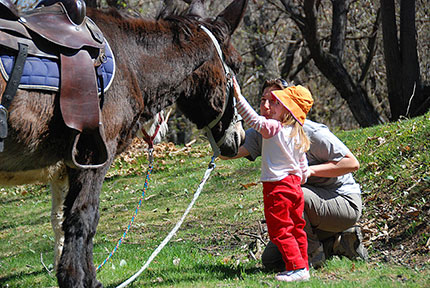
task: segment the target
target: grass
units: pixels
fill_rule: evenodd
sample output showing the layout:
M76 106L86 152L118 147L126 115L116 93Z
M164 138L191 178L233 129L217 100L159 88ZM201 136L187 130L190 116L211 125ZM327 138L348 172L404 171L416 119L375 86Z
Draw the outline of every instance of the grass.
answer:
M430 204L430 158L429 153L430 113L422 117L370 128L336 133L358 157L362 167L354 176L362 186L365 208L361 223L364 231L371 258L367 263L336 257L330 260L320 270L312 270L310 282L289 284L275 282L272 272L265 271L257 259L264 247L257 236L267 237L260 223L263 218L262 187L258 182L260 161L250 162L244 159L216 162L217 166L194 207L177 234L130 287L336 287L430 287L429 238ZM115 287L139 270L154 250L178 221L189 204L210 160L209 144L201 143L189 148L164 144L157 147L155 165L144 201L134 224L123 243L113 257L96 275L106 287ZM48 185L0 187L0 287L56 287L56 280L42 265L52 268L54 239L50 224L50 194ZM94 261L96 266L103 261L121 236L136 208L144 184L147 161L144 155L135 158L136 149L118 158L108 174L101 193L100 212L101 216L94 242Z

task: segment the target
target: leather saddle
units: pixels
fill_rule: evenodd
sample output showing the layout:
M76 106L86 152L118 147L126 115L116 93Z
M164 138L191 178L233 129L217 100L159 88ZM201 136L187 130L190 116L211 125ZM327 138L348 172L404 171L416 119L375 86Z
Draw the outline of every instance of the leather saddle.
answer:
M18 61L20 50L24 45L28 55L55 59L59 62L60 72L60 107L65 125L73 130L70 146L65 156L66 165L75 168L98 168L105 164L108 158L103 127L100 117L100 104L104 100L99 98L97 82L97 68L105 59L105 47L106 43L100 30L85 14L86 8L83 0L47 0L31 11L20 13L9 0L0 0L0 43L0 50L16 51ZM2 99L2 103L7 100L4 92Z

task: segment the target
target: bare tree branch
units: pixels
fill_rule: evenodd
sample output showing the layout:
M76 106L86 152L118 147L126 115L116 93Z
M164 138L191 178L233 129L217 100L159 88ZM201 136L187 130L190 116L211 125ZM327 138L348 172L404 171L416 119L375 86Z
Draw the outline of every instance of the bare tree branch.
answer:
M297 66L294 72L289 76L289 80L291 80L295 79L298 73L305 68L308 63L309 63L311 59L312 61L312 57L309 55L307 55Z
M282 5L283 3L284 9L282 8L271 0L267 1L287 14L291 15L290 16L296 23L299 27L304 27L305 25L305 20L303 16L301 15L300 10L297 6L294 6L291 0L281 0Z
M298 26L303 35L310 53L310 57L314 60L315 64L318 68L337 90L340 94L347 102L355 118L360 125L364 127L375 125L384 122L376 111L365 90L359 84L355 83L350 74L345 67L339 55L340 51L337 55L324 51L318 36L317 9L316 7L319 2L315 0L304 0L303 7L305 15L305 26ZM286 4L290 1L280 1ZM342 44L338 47L344 47Z
M345 46L345 39L347 23L347 15L348 11L349 1L345 0L331 0L333 13L332 18L331 40L330 44L330 53L337 56L339 59L343 59L343 55Z
M369 39L368 42L368 49L369 51L367 55L365 63L362 69L361 75L358 81L359 83L363 81L365 78L369 70L376 50L376 46L377 32L379 28L381 11L380 7L377 12L377 16L375 22L373 26L372 35Z
M303 40L298 40L298 41L294 41L289 44L287 49L286 54L285 60L281 70L281 76L284 78L288 78L289 75L293 66L296 51L298 50L301 45L302 41ZM297 38L297 33L293 33L291 38L292 40L296 40Z

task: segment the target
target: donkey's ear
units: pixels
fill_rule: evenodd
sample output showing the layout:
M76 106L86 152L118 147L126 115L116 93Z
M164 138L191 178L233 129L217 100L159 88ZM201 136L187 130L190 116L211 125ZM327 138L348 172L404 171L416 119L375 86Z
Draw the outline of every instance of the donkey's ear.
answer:
M249 0L233 0L233 1L228 7L217 16L216 21L222 21L226 23L229 27L229 34L232 35L239 25L242 20L243 17Z
M188 10L186 14L188 16L194 17L198 19L202 19L206 18L204 6L204 0L193 0L190 5ZM186 2L189 2L187 1L183 0Z

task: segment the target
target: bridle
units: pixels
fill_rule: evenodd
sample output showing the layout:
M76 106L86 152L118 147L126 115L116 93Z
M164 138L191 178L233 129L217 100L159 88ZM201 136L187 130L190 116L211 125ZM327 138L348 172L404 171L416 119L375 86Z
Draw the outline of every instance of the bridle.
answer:
M205 130L214 154L214 159L220 155L220 147L225 143L226 137L226 133L227 129L225 129L224 133L220 140L216 141L211 130L213 128L220 122L224 114L231 97L233 97L234 114L233 116L232 123L234 124L242 120L241 116L237 112L236 106L235 99L231 94L233 93L233 80L232 82L233 73L230 67L225 63L222 51L218 41L211 31L201 24L200 27L209 37L212 41L216 49L218 55L222 63L227 81L226 90L226 98L224 102L222 112L213 120L209 124L203 128Z

